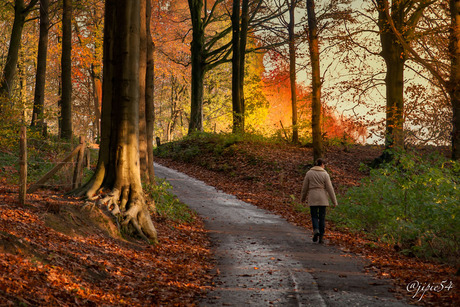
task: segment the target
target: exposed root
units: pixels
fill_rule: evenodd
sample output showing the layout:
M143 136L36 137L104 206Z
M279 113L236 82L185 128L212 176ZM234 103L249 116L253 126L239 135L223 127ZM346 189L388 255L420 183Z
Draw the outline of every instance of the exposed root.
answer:
M82 208L82 210L94 211L93 210L95 209L96 205L94 202L89 202L87 201Z
M136 231L142 239L149 243L157 244L158 243L156 230L153 224L146 204L143 198L130 195L130 188L123 188L122 191L114 189L108 194L97 201L97 204L93 202L87 202L83 208L91 210L96 206L105 206L110 213L116 220L119 231L121 232L122 226L129 227L130 224Z

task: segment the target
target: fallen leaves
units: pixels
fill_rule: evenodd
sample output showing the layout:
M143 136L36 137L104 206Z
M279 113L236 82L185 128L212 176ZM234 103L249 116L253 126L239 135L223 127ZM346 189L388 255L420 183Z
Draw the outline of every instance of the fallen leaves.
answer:
M47 190L30 195L29 205L21 207L16 204L17 194L8 186L0 185L0 273L0 305L6 304L49 305L98 305L139 306L168 304L177 305L194 305L198 296L206 290L212 278L209 272L212 266L210 259L209 243L201 221L197 219L192 224L182 225L166 221L154 223L158 230L160 243L156 246L147 246L143 243L129 242L121 238L110 236L102 229L85 220L87 216L79 214L82 203L74 199L61 197L52 197ZM47 225L47 217L51 215L66 229L65 233L57 231ZM60 207L59 214L49 211L50 204Z

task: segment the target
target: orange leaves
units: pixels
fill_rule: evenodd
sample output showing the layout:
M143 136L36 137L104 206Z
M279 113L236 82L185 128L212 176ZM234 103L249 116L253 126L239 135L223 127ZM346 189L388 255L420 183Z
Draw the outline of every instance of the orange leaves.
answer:
M16 205L16 193L10 193L8 187L0 186L0 273L0 304L17 304L21 302L28 305L121 305L140 306L168 304L193 304L195 296L203 291L212 278L209 274L209 252L206 234L199 219L192 225L177 225L171 226L169 222L155 223L161 237L159 246L146 246L142 243L129 243L124 240L107 236L104 232L92 226L92 222L79 210L81 203L70 198L50 197L49 191L30 195L29 203L33 202L32 206L20 208ZM62 207L60 215L46 212L46 204L59 202ZM63 234L49 227L45 222L49 216L53 216L57 228L70 235Z

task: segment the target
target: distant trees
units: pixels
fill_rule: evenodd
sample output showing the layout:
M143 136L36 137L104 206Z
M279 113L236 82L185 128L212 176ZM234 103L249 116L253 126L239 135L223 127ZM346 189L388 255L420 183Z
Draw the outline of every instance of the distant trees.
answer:
M62 86L60 105L61 103L61 109L60 120L61 124L60 131L60 137L64 139L70 139L72 136L72 59L71 55L72 45L72 0L63 0L62 35L61 71L61 88Z
M394 32L391 30L390 23L385 12L385 7L387 0L377 0L378 20L382 50L381 54L385 61L387 70L385 79L386 87L386 124L385 143L386 147L404 147L404 64L407 59L407 55L401 42L399 42ZM404 41L409 42L415 38L413 37L417 24L423 15L424 9L431 4L432 0L416 1L406 1L392 0L391 7L390 17L393 21L395 27L402 36Z
M24 26L27 20L28 15L31 13L38 1L39 0L31 0L27 3L23 0L14 0L14 20L11 33L7 56L1 77L0 84L0 113L4 107L5 100L11 98L11 95L14 89L14 83L16 74L20 48L21 44L21 38ZM10 6L10 3L5 4Z
M312 137L314 161L322 157L322 145L321 122L321 87L320 64L318 28L315 11L315 4L313 0L307 0L308 28L309 47L312 70Z
M40 0L40 30L37 57L37 68L35 86L35 91L33 108L31 126L37 126L43 130L44 118L44 106L47 62L48 45L49 21L49 0Z
M288 7L289 15L288 31L289 37L289 70L291 94L292 116L292 143L299 143L298 121L297 108L297 80L296 76L297 72L296 65L296 32L295 34L296 29L295 12L297 5L297 0L287 0L286 2Z
M188 132L203 131L203 104L204 76L207 71L221 64L229 61L230 50L231 42L225 42L226 35L230 32L231 28L229 27L224 28L210 36L205 33L207 29L216 22L222 21L223 14L221 4L223 4L223 0L216 0L208 9L207 0L188 0L192 25L191 58L191 107L189 127Z

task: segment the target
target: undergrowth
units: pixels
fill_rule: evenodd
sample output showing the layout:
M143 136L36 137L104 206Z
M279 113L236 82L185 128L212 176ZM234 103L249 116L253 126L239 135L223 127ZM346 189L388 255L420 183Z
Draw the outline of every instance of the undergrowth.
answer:
M366 232L372 237L389 244L393 244L395 248L405 254L430 259L437 259L459 265L460 247L460 163L448 160L439 154L434 154L424 157L411 152L394 153L394 158L391 162L384 164L379 168L370 170L370 176L363 179L359 187L350 188L345 195L339 198L339 205L336 209L331 211L330 217L340 227L345 227L354 231Z
M178 200L176 196L172 194L172 187L169 182L163 179L156 177L156 185L150 184L144 185L144 191L147 196L153 200L155 204L155 208L157 216L164 219L172 220L179 223L191 223L196 214L183 203Z
M243 142L248 143L278 144L283 141L276 138L267 138L259 135L249 134L215 133L197 132L191 134L180 140L164 144L156 148L154 152L155 155L162 158L171 158L178 161L185 162L194 162L196 158L206 155L207 156L211 155L216 158L233 156L236 150L241 150L232 145ZM248 157L251 160L258 159L258 157ZM251 161L255 163L259 161Z

